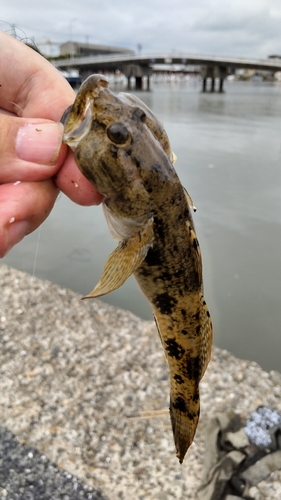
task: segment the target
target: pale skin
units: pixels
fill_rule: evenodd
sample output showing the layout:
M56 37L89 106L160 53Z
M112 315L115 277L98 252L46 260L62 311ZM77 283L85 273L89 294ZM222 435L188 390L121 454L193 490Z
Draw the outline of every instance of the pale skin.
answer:
M46 60L27 46L0 31L0 44L1 48L0 59L0 258L4 255L27 234L35 230L48 216L61 189L73 202L82 205L98 205L103 198L78 170L72 153L62 141L63 126L59 123L64 110L74 101L75 94L63 76Z

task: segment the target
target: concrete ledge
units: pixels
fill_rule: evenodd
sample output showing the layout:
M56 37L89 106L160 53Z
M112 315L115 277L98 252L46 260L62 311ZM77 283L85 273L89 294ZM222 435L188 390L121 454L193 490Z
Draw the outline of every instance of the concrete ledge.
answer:
M195 441L181 466L176 459L168 412L169 396L168 367L153 323L142 321L130 313L115 308L97 300L81 302L79 295L3 265L0 269L1 294L0 317L1 350L0 359L0 405L1 425L14 433L22 442L34 447L57 465L84 481L90 487L97 487L112 500L133 498L145 500L194 499L200 482L204 449L204 426L208 415L213 412L236 411L246 416L260 404L264 404L281 412L281 375L276 372L265 373L256 363L237 359L225 351L214 348L212 361L201 384L201 418ZM255 498L271 500L281 498L280 488L281 476L280 471L272 474L266 485L262 485Z

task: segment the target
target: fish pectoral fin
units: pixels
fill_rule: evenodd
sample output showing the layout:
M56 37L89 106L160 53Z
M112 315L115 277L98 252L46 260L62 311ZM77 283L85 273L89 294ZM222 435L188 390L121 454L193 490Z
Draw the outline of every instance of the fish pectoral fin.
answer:
M128 278L140 265L145 258L149 249L152 245L154 237L153 228L153 217L148 220L148 221L144 227L133 236L126 240L122 241L114 251L110 255L106 263L101 277L98 283L92 292L82 299L100 297L113 291L120 287Z

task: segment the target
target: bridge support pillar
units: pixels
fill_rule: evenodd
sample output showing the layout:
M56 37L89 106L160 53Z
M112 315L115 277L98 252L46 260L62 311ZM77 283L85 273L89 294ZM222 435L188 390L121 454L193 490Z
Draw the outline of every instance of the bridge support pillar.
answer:
M219 80L219 83L218 92L222 93L223 91L223 83L227 73L227 71L226 67L220 66L204 66L206 67L202 67L201 71L202 81L202 92L206 92L207 90L207 80L211 78L211 83L209 91L213 93L214 92L216 91L216 80Z
M149 91L150 89L150 76L147 76L147 89L145 90Z
M131 76L127 76L127 88L129 91L132 87L131 82Z
M142 77L140 76L136 76L135 79L135 86L136 90L141 90L142 88Z
M128 89L132 87L131 86L129 87L129 84L131 77L135 77L135 87L138 91L142 89L142 80L145 75L148 79L147 88L149 88L149 78L152 74L152 68L151 68L147 66L142 66L135 64L127 64L127 65L123 67L123 71L128 80Z

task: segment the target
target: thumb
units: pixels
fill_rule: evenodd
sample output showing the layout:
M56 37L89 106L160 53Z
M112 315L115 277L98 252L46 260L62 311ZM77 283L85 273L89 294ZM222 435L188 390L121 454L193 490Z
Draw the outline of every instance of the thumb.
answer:
M37 181L44 180L53 176L63 162L67 149L65 145L62 146L63 124L47 120L21 118L10 115L0 113L0 128L1 132L0 137L0 184L9 182L22 181Z

